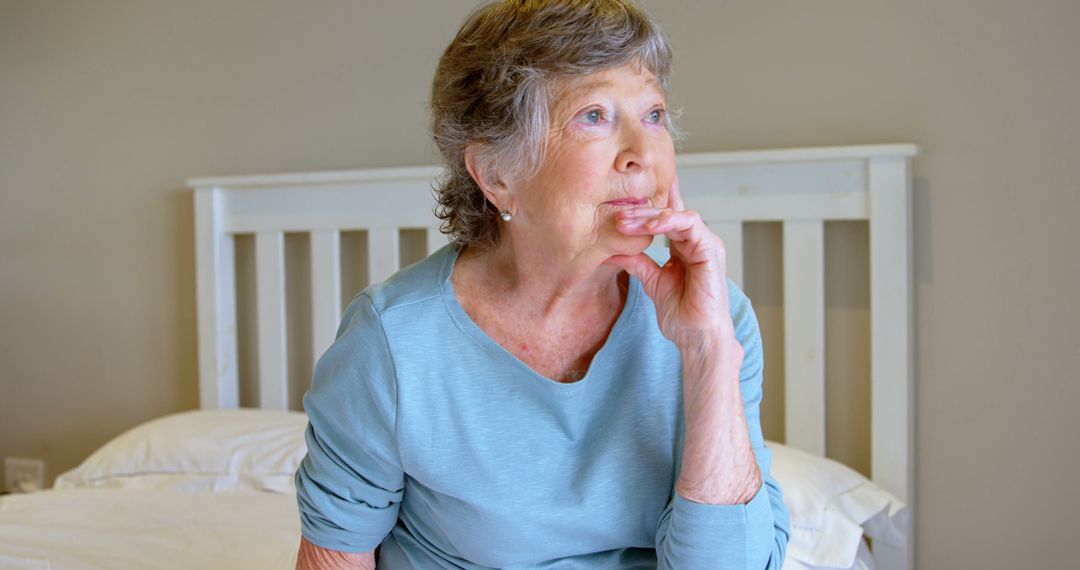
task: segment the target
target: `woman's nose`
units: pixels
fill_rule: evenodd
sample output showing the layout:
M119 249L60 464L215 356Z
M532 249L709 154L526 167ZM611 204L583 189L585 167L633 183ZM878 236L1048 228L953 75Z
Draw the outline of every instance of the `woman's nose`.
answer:
M653 151L650 142L643 126L639 124L626 124L620 129L621 135L619 139L620 145L620 150L616 158L615 170L622 172L628 172L639 169L646 170L652 167Z

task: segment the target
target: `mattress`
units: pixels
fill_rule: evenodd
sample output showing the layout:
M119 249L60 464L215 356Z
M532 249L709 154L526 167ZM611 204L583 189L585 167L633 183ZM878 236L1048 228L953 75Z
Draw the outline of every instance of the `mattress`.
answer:
M35 569L70 570L179 569L232 570L244 568L293 569L300 535L295 495L253 491L222 493L91 488L46 491L32 494L7 496L0 500L0 569Z

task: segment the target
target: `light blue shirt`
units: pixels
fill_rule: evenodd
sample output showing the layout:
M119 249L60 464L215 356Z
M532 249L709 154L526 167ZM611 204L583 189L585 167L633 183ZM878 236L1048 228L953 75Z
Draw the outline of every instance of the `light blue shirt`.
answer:
M762 391L762 353L758 323L748 298L729 280L732 317L744 354L740 380L750 438L764 482L756 496L746 505L707 505L686 500L673 492L681 459L683 423L680 355L675 346L659 333L653 304L636 279L631 278L625 306L583 380L560 384L540 375L492 340L469 318L457 301L449 278L459 249L452 244L357 296L347 308L335 342L319 360L304 405L310 421L306 434L308 453L295 476L302 532L311 543L334 550L366 553L381 544L379 568L567 568L780 569L791 528L781 489L769 473L772 453L764 444L758 415Z

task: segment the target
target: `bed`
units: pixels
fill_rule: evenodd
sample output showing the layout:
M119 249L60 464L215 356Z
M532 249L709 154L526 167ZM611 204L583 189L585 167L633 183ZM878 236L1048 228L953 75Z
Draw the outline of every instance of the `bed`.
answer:
M60 476L50 491L0 497L0 568L292 568L300 532L291 477L303 455L305 417L297 409L305 374L297 374L296 354L320 355L331 343L345 302L360 283L384 279L410 260L446 244L432 213L431 181L439 169L423 167L194 179L196 222L200 410L175 414L136 426L99 449L78 467ZM680 155L678 165L684 198L727 243L730 277L743 284L743 230L749 221L780 221L783 225L784 358L786 373L784 443L769 441L774 453L773 474L783 488L793 523L784 569L839 568L897 570L914 568L914 423L911 257L911 159L918 151L913 145L875 145ZM824 223L831 220L867 220L869 229L871 316L871 478L825 456ZM247 239L252 250L254 299L247 299L237 269L238 244ZM286 236L302 235L307 261L301 270L287 262ZM300 312L286 300L296 292L297 272L307 301ZM362 235L360 256L345 237ZM289 327L298 318L305 323L302 336ZM251 313L255 325L245 326L240 313ZM246 346L254 361L245 364L241 348ZM244 374L255 384L244 389Z

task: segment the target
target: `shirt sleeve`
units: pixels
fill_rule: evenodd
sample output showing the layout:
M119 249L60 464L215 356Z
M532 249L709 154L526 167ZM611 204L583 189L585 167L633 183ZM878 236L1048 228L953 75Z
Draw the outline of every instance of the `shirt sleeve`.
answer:
M305 435L308 451L295 476L302 535L311 542L321 547L344 552L367 552L375 549L395 525L403 492L404 477L398 452L395 429L397 397L394 367L380 319L368 295L360 294L347 308L335 341L317 363L311 387L304 397L304 407L309 419Z
M658 568L684 570L700 568L742 570L780 570L783 564L790 531L789 513L784 503L782 490L771 474L772 451L765 445L760 423L760 404L762 397L763 352L758 321L749 300L729 278L733 319L737 338L745 351L740 373L740 385L750 440L763 481L759 491L746 505L709 505L688 500L675 493L660 519L656 540Z

